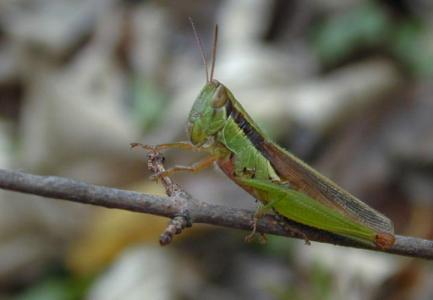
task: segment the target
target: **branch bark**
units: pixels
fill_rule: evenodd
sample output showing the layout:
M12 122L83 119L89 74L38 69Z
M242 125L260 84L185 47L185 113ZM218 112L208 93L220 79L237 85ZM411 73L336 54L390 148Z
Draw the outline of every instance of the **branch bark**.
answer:
M249 210L231 208L197 201L185 192L176 193L176 197L165 197L94 185L71 179L52 176L41 176L15 171L0 169L0 188L13 191L80 203L151 214L170 218L174 218L187 212L193 223L203 223L238 229L251 230L251 220L254 212ZM395 244L389 249L383 250L368 246L330 233L289 221L283 223L272 215L266 215L257 222L257 231L262 233L293 237L303 239L301 235L292 231L287 231L287 225L293 227L306 234L311 241L323 242L342 246L346 246L427 259L433 259L433 241L413 237L397 235Z

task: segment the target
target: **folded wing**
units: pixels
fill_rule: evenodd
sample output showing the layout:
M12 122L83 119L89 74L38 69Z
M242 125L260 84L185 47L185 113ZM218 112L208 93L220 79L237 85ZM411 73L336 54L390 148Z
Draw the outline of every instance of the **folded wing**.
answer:
M262 145L262 152L270 162L280 177L288 182L293 189L306 194L312 198L331 208L336 209L350 218L355 221L363 224L379 232L394 233L393 224L388 218L344 190L293 155L284 150L275 144L270 142L264 141Z

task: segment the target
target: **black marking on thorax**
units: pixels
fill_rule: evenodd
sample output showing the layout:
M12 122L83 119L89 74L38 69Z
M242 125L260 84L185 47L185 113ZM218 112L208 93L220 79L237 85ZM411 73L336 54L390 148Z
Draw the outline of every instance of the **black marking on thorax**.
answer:
M239 127L254 146L266 157L263 147L264 139L262 135L251 125L249 123L239 111L235 108L230 100L226 102L225 106L227 117L230 116Z

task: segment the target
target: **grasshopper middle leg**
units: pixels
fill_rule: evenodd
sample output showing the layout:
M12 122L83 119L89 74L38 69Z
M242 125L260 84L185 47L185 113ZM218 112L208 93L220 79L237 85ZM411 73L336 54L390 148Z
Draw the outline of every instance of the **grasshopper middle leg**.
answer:
M197 162L190 166L175 166L157 174L153 175L152 178L154 178L162 176L169 176L179 172L187 172L196 173L201 171L211 166L214 162L218 160L218 156L209 156Z

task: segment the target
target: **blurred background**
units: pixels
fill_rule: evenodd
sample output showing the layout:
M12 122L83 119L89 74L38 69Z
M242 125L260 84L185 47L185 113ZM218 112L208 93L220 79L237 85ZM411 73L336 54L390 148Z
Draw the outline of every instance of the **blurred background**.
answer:
M335 0L127 1L101 0L8 0L0 2L0 167L41 174L65 176L97 184L163 195L162 187L148 180L145 155L140 149L129 150L130 141L154 144L184 140L187 115L205 80L204 70L188 18L194 19L208 54L211 46L213 25L219 23L220 31L215 77L228 86L247 110L275 140L393 220L398 233L433 239L433 3L428 0L339 1ZM433 299L433 265L427 261L315 243L308 247L301 241L270 236L267 245L243 243L246 232L196 225L187 230L168 247L160 248L157 239L169 220L157 217L39 198L0 190L0 299L34 300L39 299L260 299ZM215 169L198 175L178 174L173 178L197 199L229 206L255 209L255 201ZM169 151L166 166L191 163L200 157L179 151Z

